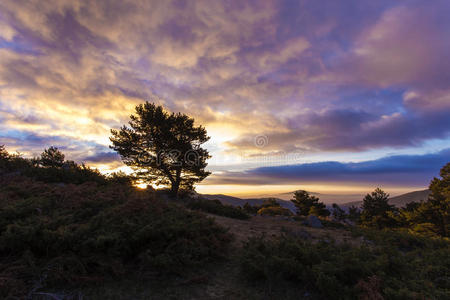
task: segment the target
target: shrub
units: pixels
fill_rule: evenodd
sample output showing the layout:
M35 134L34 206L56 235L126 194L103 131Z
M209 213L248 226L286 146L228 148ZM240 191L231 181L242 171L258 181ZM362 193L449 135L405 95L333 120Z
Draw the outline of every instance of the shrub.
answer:
M181 274L222 256L224 249L230 240L230 236L225 229L215 224L213 220L194 212L190 212L182 207L163 203L154 197L150 190L138 190L126 184L113 184L101 185L91 182L78 185L70 184L63 186L38 182L26 177L9 176L0 178L0 288L0 298L28 292L38 279L45 288L56 286L72 287L99 281L111 276L120 277L132 273L144 274L155 273L160 275Z
M294 214L288 209L284 208L280 206L275 206L277 207L264 207L258 210L258 215L277 216L291 216Z
M64 154L59 151L56 147L51 147L43 152L40 158L33 158L31 159L25 158L20 154L10 154L5 150L4 146L0 146L0 175L5 174L17 174L33 178L42 182L51 183L81 184L85 182L95 182L99 184L106 184L111 182L118 183L126 183L130 184L135 178L128 176L121 172L107 176L103 175L96 169L91 168L83 164L78 164L73 161L64 160Z
M245 211L240 208L234 207L230 205L224 205L218 200L197 199L191 200L187 202L187 207L194 210L198 210L209 213L236 219L249 219L249 215Z
M348 216L345 211L339 205L335 203L333 203L332 206L332 211L331 213L334 219L338 221L343 221L348 218Z
M449 241L433 240L410 235L406 233L384 232L369 243L358 247L345 244L338 245L327 242L311 243L291 237L282 237L270 240L263 237L250 238L244 246L241 258L241 269L249 280L267 285L273 289L291 283L291 288L300 288L321 298L328 299L354 299L359 297L363 299L379 299L380 294L387 299L442 299L450 297L448 270L450 266L450 258L448 254ZM371 237L370 232L363 232Z
M251 205L247 202L246 202L243 207L243 210L248 214L252 215L256 215L258 211L260 208L260 206L253 206Z

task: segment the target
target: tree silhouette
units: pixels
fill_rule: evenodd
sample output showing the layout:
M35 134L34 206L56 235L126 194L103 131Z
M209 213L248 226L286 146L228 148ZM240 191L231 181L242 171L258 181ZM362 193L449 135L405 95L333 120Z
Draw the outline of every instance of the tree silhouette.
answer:
M9 156L9 154L6 149L4 145L0 145L0 159L7 159Z
M345 210L342 209L338 204L334 203L332 205L332 215L335 219L339 221L343 221L347 218L347 214L346 214Z
M348 217L351 221L355 222L359 222L360 218L361 212L359 208L353 205L351 205L348 210Z
M440 235L447 237L450 235L450 163L448 163L440 169L440 178L434 178L429 185L431 192L427 201L420 203L417 208L413 219L415 223L426 223L430 224L434 231Z
M54 167L59 168L63 166L64 164L65 155L60 151L59 151L57 147L52 146L49 148L44 150L44 151L41 155L40 162L42 166L47 167Z
M117 130L111 130L112 135L110 139L113 145L109 146L119 153L124 163L134 169L137 177L144 182L157 184L170 185L172 194L177 197L179 188L193 189L194 183L199 182L208 176L210 172L205 171L206 161L210 157L208 151L200 146L209 140L205 127L200 126L194 126L194 119L184 114L166 112L162 107L149 102L136 106L136 114L130 116L129 126L124 126Z
M319 198L311 195L306 191L302 190L294 192L294 197L291 201L295 205L297 210L297 214L305 216L312 214L318 216L327 216L331 213L326 209L326 207L323 203L319 202Z
M367 226L374 226L379 228L390 227L394 225L395 221L393 217L393 213L396 212L395 206L388 203L389 198L389 194L388 194L379 188L377 188L371 193L366 195L363 200L361 219L362 223Z

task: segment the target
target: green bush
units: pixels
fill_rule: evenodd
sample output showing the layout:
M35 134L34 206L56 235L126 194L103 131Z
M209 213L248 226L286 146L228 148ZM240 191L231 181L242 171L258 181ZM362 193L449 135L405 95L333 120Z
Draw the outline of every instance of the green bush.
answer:
M197 199L188 201L187 206L188 208L214 214L231 218L240 219L249 219L249 216L243 209L229 205L224 205L218 200Z
M294 214L288 209L284 208L280 206L275 206L277 207L264 207L258 210L258 215L277 216L291 216Z
M242 270L249 280L256 282L261 282L273 288L291 283L293 288L302 289L320 298L331 299L354 299L359 297L369 299L375 295L383 296L387 299L448 299L450 295L450 280L448 272L450 265L450 258L448 254L449 242L426 239L404 233L395 233L385 232L383 235L358 247L343 244L339 245L328 242L310 243L290 237L284 237L269 240L263 237L251 238L244 246L241 261Z
M221 257L225 248L230 240L230 236L225 229L215 224L213 220L197 213L188 211L182 207L163 203L154 197L152 192L138 190L126 184L113 184L101 185L94 183L60 185L40 183L25 177L9 176L0 178L0 298L28 292L36 282L40 281L44 287L63 286L67 288L100 281L111 276L120 277L129 274L157 274L161 275L180 274L191 271L205 263Z

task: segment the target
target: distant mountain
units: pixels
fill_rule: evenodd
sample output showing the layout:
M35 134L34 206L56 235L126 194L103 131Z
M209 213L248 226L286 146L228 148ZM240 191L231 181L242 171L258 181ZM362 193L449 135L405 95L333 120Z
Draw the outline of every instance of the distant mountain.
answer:
M278 194L273 197L249 198L248 199L235 197L222 194L199 194L203 197L210 200L218 200L222 203L234 206L242 206L247 202L253 206L262 204L266 200L270 198L276 199L277 202L283 207L289 209L294 212L295 211L295 207L293 203L287 199L292 198L293 192L289 193ZM341 207L346 208L353 205L359 207L362 205L362 201L343 202L347 199L363 198L363 196L354 194L350 195L331 195L316 193L309 193L315 195L329 207L330 209L332 201L338 203ZM428 198L430 191L428 190L416 191L389 198L389 203L393 204L397 207L403 207L408 203L413 202L419 202Z
M282 207L292 210L290 211L295 211L295 207L293 203L292 202L277 198L272 197L254 198L245 199L221 194L199 194L202 196L207 199L212 200L219 200L222 204L226 204L234 206L241 206L246 205L244 204L248 202L248 203L253 206L257 205L261 205L264 201L270 198L275 199Z
M337 203L339 204L346 203L357 200L362 199L364 195L360 194L326 194L314 192L310 192L308 191L309 194L317 197L321 200L320 201L328 205L330 205L333 203ZM273 197L278 198L284 200L290 200L292 199L295 192L296 191L282 193L278 194L274 194Z
M421 191L416 191L408 193L393 197L389 199L389 203L394 205L397 207L404 207L407 203L414 202L419 202L423 200L427 200L429 195L430 195L430 190L426 189ZM352 201L354 202L350 202L342 204L343 207L348 207L352 205L359 207L361 206L363 202L361 201Z

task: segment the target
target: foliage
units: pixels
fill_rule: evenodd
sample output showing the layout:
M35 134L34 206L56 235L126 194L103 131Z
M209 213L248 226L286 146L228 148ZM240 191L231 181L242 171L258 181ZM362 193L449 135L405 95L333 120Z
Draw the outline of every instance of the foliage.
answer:
M450 296L448 270L450 266L450 258L448 254L449 241L424 239L404 233L386 232L379 236L378 231L374 235L379 237L368 244L364 244L358 247L345 244L336 244L327 242L311 243L291 237L281 237L277 239L268 239L264 237L250 238L244 246L241 261L242 272L249 280L267 285L273 289L291 283L291 288L303 287L302 293L306 292L311 293L322 299L355 299L359 297L365 299L380 299L380 295L388 299L444 299Z
M276 198L266 198L261 205L256 205L252 206L247 201L243 207L243 210L248 214L254 215L259 214L257 215L274 216L291 216L293 215L291 211L287 208L283 208Z
M194 212L190 212L181 207L164 203L154 198L152 190L138 190L127 184L108 184L100 185L94 182L86 182L80 185L69 184L64 186L39 182L27 177L17 176L0 176L0 286L0 298L14 295L21 296L32 288L37 281L45 288L63 286L67 288L98 282L110 277L123 278L130 274L158 274L158 276L175 273L180 274L221 256L231 238L225 229L215 224L213 220Z
M308 192L303 190L299 190L294 193L294 197L291 201L293 202L297 209L297 215L301 215L306 216L310 214L318 216L327 216L331 213L326 209L325 203L319 202L319 198L309 194Z
M331 213L334 219L338 221L343 221L348 218L348 216L345 212L340 206L335 203L333 203L332 206L332 211Z
M388 202L389 198L389 194L385 193L382 189L376 188L371 194L367 194L363 200L363 203L361 217L361 225L369 227L375 227L381 229L387 227L393 227L396 225L396 221L395 214L397 211L394 205L390 205Z
M109 177L101 174L98 170L88 167L83 164L79 165L72 161L61 161L65 156L55 147L51 147L43 153L44 161L42 158L34 159L23 158L20 154L9 154L3 147L2 154L0 157L0 174L17 174L37 179L42 182L53 183L80 184L86 182L95 182L99 184L105 184L112 180L118 179L114 177ZM130 182L132 178L130 176L127 180ZM124 174L121 175L123 178Z
M260 208L261 207L256 205L254 206L251 205L247 202L244 204L242 209L248 214L252 215L256 215L258 211Z
M44 150L44 151L41 155L40 160L40 164L45 167L49 167L58 168L63 167L65 159L65 155L56 147L52 146L49 148Z
M415 232L427 235L439 235L449 237L450 235L450 162L440 169L440 178L434 178L431 182L429 187L431 193L427 201L423 201L420 203L409 203L405 208L400 210L397 220L403 227L406 227Z
M430 236L437 235L445 237L450 237L450 162L440 170L440 178L434 178L431 182L429 188L431 193L427 201L409 203L403 208L398 209L388 203L389 195L379 189L376 190L364 198L363 209L358 222L365 227L372 227L380 229L387 228L407 228L412 232ZM357 216L355 213L354 217L356 220ZM351 209L349 215L353 213Z
M4 160L8 159L9 155L9 154L6 150L6 149L4 145L0 145L0 160Z
M258 207L262 208L275 207L281 207L281 206L277 201L275 198L268 198L263 201L263 203Z
M192 189L194 183L200 182L211 173L204 170L207 165L206 160L210 157L207 150L200 146L209 140L204 126L194 126L194 119L180 113L167 113L163 107L147 102L136 107L136 115L130 115L131 120L128 127L124 125L120 130L111 130L112 135L110 139L113 144L112 148L120 154L125 164L135 169L140 179L150 183L170 185L174 195L177 195L179 188Z
M258 215L277 216L292 216L293 214L289 209L281 207L282 206L270 206L268 207L263 207L259 209L257 213Z
M351 205L348 210L348 219L354 222L359 222L360 220L361 212L359 208L353 205Z
M450 163L447 163L440 171L441 179L435 177L431 182L429 188L431 192L428 200L420 205L417 210L419 215L424 219L433 225L435 231L440 235L448 237L450 236Z
M226 205L222 204L219 200L210 200L204 199L198 198L200 199L196 199L188 201L187 206L190 209L203 211L209 213L236 219L249 219L249 215L245 211L240 208L235 207L230 205Z

